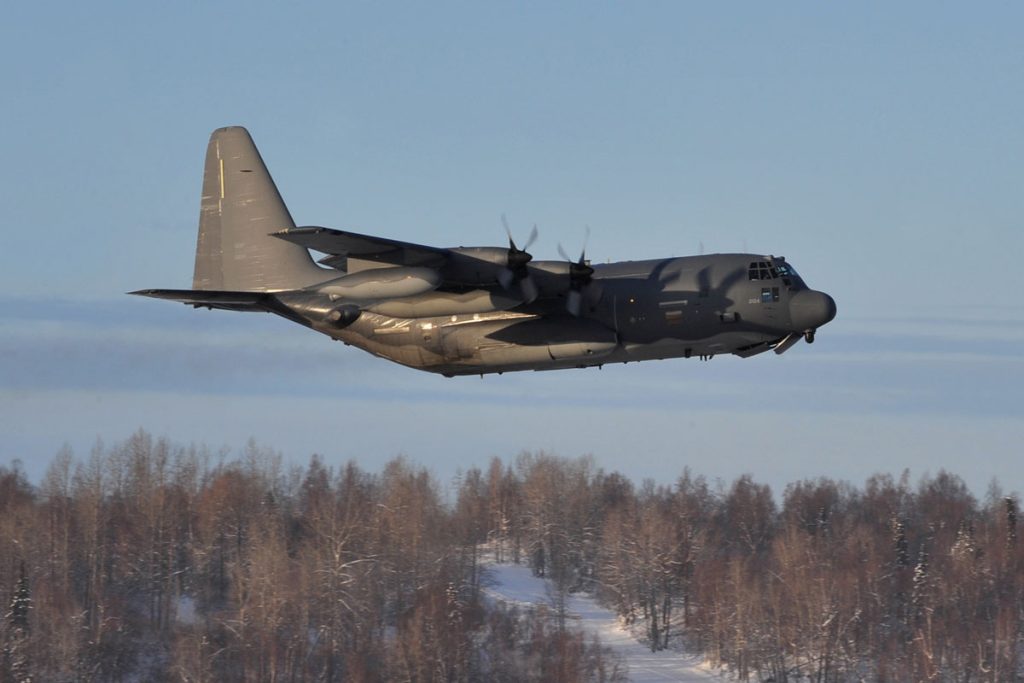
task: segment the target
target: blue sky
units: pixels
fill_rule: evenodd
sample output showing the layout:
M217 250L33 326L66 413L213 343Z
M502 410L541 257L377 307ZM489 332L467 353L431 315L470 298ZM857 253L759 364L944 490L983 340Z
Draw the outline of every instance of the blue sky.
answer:
M728 480L746 471L777 488L794 479L824 475L859 482L875 471L956 471L980 494L993 476L1011 490L1024 491L1021 459L1024 309L1016 284L1024 239L1024 51L1019 36L1024 10L1018 3L697 4L677 3L265 3L79 4L42 2L7 7L0 31L4 104L0 111L0 185L4 204L0 278L0 463L19 458L37 475L64 442L83 455L98 435L116 441L140 426L178 441L241 447L250 436L301 464L315 451L334 464L353 458L371 469L400 452L448 477L458 468L541 448L568 456L590 453L606 468L670 483L683 467ZM211 129L233 123L249 127L296 220L445 246L501 244L503 211L521 234L539 224L538 258L555 258L558 241L573 251L590 225L589 255L597 261L740 250L786 255L811 285L834 295L840 313L811 346L800 345L782 357L659 362L594 370L448 380L390 365L270 316L206 312L122 295L144 287L185 287L190 284L203 156Z

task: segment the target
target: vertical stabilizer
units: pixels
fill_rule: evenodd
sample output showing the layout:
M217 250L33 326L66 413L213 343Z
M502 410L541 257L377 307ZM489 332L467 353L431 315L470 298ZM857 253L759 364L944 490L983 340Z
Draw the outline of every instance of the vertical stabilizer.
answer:
M271 236L273 232L294 228L293 220L247 130L241 126L217 129L211 136L206 156L193 286L197 290L246 291L279 291L303 288L332 278L331 272L317 266L304 248Z

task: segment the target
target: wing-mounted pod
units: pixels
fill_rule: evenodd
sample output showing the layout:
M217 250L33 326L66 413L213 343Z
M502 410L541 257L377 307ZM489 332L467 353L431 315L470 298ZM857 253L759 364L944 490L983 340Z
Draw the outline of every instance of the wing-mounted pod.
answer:
M278 299L290 309L304 319L305 324L325 323L337 328L344 328L356 322L364 310L384 301L413 298L434 291L441 282L441 275L433 268L415 267L395 267L391 268L375 268L343 276L301 291L279 294Z
M333 300L342 299L355 302L374 303L384 300L411 297L434 291L441 283L442 279L440 273L432 268L418 267L396 267L392 268L375 268L344 276L317 286L316 291L325 294Z
M369 311L390 317L401 318L434 317L444 317L452 315L468 315L489 313L510 310L522 304L522 299L507 295L498 290L472 289L465 292L450 292L436 291L413 297L383 301L367 307Z

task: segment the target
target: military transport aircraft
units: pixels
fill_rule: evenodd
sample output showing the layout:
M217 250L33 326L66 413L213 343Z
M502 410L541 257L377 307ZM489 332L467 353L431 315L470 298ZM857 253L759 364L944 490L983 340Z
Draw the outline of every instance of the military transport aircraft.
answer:
M600 264L589 264L584 252L574 261L559 247L563 261L538 261L527 251L537 236L536 227L520 247L509 232L509 247L433 247L322 227L296 227L247 130L232 126L213 131L207 151L192 290L149 289L131 293L214 309L271 312L396 363L446 376L600 366L604 364L679 357L708 359L727 352L745 358L771 349L781 355L801 339L813 343L816 330L833 319L837 308L830 295L809 289L783 257L748 254L719 254ZM314 264L309 249L326 255Z

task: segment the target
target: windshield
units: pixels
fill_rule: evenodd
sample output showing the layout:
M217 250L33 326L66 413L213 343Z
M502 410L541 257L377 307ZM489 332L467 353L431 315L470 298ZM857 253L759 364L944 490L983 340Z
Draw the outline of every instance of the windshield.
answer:
M778 275L780 277L799 277L795 270L789 264L782 262L774 265L774 270Z
M748 272L748 278L752 281L758 281L782 279L784 284L789 287L795 285L799 287L802 283L795 269L783 260L776 260L772 260L754 261L749 263Z

